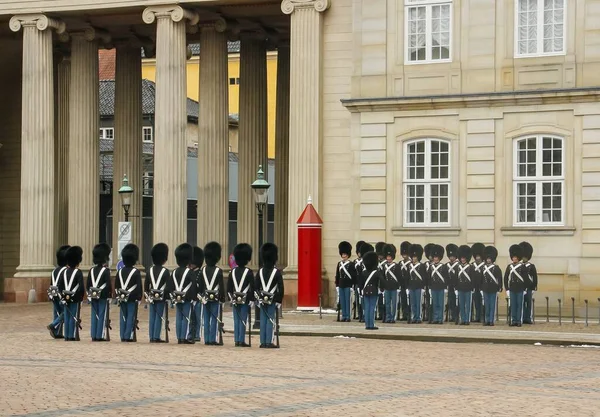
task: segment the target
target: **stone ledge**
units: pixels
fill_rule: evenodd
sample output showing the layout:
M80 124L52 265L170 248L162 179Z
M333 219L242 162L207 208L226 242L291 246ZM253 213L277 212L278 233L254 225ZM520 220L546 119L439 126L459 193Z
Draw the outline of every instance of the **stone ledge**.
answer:
M456 227L392 227L392 234L395 236L409 236L412 234L420 236L422 235L431 236L459 236L462 228Z
M505 236L573 236L577 228L568 226L548 227L507 227L509 226L500 228L501 233Z

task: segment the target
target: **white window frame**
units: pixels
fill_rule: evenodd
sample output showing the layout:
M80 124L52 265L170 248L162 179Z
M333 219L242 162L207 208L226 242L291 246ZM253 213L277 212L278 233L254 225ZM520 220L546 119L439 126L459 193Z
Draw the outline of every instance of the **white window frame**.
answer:
M101 128L99 129L99 133L100 139L113 140L114 140L114 128L112 127L107 127L105 128ZM112 132L112 136L111 138L107 137L107 132L110 132L108 131Z
M513 226L518 227L543 226L564 226L566 215L565 202L566 198L565 181L565 160L566 156L565 139L559 136L548 134L537 134L531 135L521 136L513 140ZM543 188L542 184L546 182L561 183L561 222L543 221ZM518 222L518 195L517 188L520 183L536 183L536 203L535 207L536 219L533 223L526 221ZM543 176L543 138L554 140L559 140L561 143L561 176ZM518 144L522 141L526 140L536 138L536 176L530 177L531 176L521 177L518 174L518 167L519 163L518 154Z
M514 58L526 58L550 56L560 56L566 54L567 34L567 0L563 0L563 47L562 51L554 52L543 52L543 46L544 38L543 34L544 8L544 0L538 0L537 9L537 52L520 54L519 51L519 2L523 0L514 0Z
M448 63L452 62L452 56L453 50L452 46L453 40L453 0L405 0L405 5L404 12L405 16L404 23L404 31L405 43L404 47L405 65L433 64L438 63ZM432 11L432 6L439 5L445 5L449 5L449 43L448 47L449 51L449 58L445 59L432 59L432 33L431 29ZM425 45L426 53L426 60L410 61L409 44L409 9L415 7L426 7L426 41Z
M145 143L153 143L153 137L154 139L153 132L153 127L151 126L143 126L142 129L142 141ZM150 140L146 140L146 134L145 136L146 131L149 131L150 133L151 138Z
M403 144L403 166L402 189L403 201L402 205L403 209L403 219L404 227L429 227L433 228L438 227L447 227L451 226L452 218L452 171L453 167L452 152L452 144L450 140L433 137L428 137L409 140ZM432 141L448 144L448 179L431 179L431 145ZM436 184L447 185L448 189L448 195L447 222L431 222L431 186ZM424 222L410 222L408 215L408 185L424 184ZM408 179L408 173L409 168L408 159L408 146L419 142L425 142L425 148L424 179Z

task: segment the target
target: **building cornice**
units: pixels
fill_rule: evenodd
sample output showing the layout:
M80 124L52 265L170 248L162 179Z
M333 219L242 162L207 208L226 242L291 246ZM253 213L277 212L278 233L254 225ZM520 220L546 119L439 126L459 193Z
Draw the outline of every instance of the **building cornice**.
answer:
M350 99L342 99L340 103L352 113L390 111L407 111L489 107L542 105L553 104L600 102L600 87L584 88L562 89L527 91L482 93L476 94L456 94L421 96L387 97L381 97Z

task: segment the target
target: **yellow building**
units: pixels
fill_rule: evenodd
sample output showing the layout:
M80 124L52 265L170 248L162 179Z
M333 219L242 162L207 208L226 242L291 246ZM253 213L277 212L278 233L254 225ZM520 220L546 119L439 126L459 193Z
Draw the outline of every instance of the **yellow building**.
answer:
M275 154L275 116L277 65L277 55L276 51L270 51L267 53L268 115L268 154L269 158L274 158ZM228 68L229 76L229 114L238 114L239 110L240 50L240 42L228 42L229 58L229 64ZM199 70L200 66L199 57L199 44L191 44L190 48L192 52L192 57L188 60L187 69L187 96L192 99L198 101L199 95ZM142 77L156 82L156 60L145 58L142 64Z

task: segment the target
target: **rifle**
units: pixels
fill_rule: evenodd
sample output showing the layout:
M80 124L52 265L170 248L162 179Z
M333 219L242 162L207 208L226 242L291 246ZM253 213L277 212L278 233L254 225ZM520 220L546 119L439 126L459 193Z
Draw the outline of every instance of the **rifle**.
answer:
M401 292L397 292L397 305L396 320L399 321L401 320L401 311L402 307L401 298ZM400 291L402 291L401 288Z
M106 324L105 322L106 330L106 341L110 341L110 330L112 330L111 326L110 313L110 302L108 298L106 301Z
M429 325L430 324L432 324L433 320L433 312L433 308L431 300L431 296L430 291L432 290L428 289L426 295L427 315Z
M223 346L223 341L222 337L223 337L224 324L222 320L222 316L223 308L222 303L219 302L219 311L218 328L219 340L218 344Z
M506 301L507 309L506 307L507 315L506 321L509 326L511 324L510 307L510 300L507 296Z
M279 308L276 304L276 324L275 322L276 330L276 345L278 349L280 347L279 334Z
M134 315L133 321L134 319L133 328L133 339L132 337L133 342L137 342L137 330L139 330L138 323L139 323L138 316L138 304L136 300L135 304Z
M458 294L457 296L455 292L456 297L456 301L455 320L455 325L459 325L460 307L459 299Z
M80 330L82 330L80 314L81 308L81 303L78 303L77 308L76 322L75 337L76 341L80 341L79 329Z
M335 321L339 322L341 321L340 319L341 309L341 305L339 301L339 297L338 296L337 308L336 306L337 314L337 320Z
M169 343L169 330L170 332L169 323L168 313L169 307L168 302L165 302L164 305L163 320L164 322L165 340L166 343Z
M248 343L249 347L251 347L252 329L252 324L251 326L252 320L252 309L249 304L248 307L248 311L247 328L249 331L249 339Z

